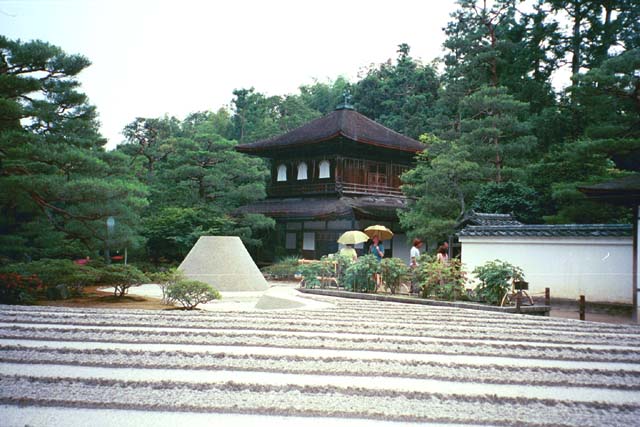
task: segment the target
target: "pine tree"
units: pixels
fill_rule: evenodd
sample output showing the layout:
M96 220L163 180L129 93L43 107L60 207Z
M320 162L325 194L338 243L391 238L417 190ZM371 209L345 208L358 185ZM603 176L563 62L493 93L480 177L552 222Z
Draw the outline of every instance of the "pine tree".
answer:
M12 258L24 258L85 256L92 251L107 249L107 245L120 248L135 244L140 240L136 228L139 221L139 212L146 203L145 188L130 175L121 155L104 151L106 140L99 135L95 108L88 104L86 96L80 92L76 77L90 62L80 55L68 55L59 48L41 41L23 42L10 40L0 35L0 189L0 254ZM113 216L117 225L111 234L107 231L106 220Z

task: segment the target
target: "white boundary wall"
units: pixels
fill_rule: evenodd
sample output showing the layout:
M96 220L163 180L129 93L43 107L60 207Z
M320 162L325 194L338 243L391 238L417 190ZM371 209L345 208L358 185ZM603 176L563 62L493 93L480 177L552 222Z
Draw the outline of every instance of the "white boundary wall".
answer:
M576 299L583 294L589 302L632 303L632 237L606 237L601 238L583 237L536 237L460 236L462 261L470 279L475 279L471 272L478 266L495 259L505 261L522 268L531 294L544 293L545 288L549 286L552 298L561 298Z

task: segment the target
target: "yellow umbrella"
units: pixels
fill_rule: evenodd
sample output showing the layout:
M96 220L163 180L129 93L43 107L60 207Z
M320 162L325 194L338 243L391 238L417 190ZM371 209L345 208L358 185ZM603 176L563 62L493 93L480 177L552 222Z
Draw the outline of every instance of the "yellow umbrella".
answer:
M358 230L354 230L350 231L347 231L340 236L337 242L345 245L348 244L356 244L364 242L369 240L369 236L366 234Z
M385 226L381 225L372 225L374 226L367 227L364 231L365 235L366 234L371 238L377 235L380 240L390 240L393 236L393 232Z

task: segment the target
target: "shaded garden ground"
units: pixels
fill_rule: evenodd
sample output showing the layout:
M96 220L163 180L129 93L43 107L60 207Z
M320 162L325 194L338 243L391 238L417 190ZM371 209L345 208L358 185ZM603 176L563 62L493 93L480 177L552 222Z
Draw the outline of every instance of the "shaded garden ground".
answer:
M42 299L37 301L36 305L46 306L88 308L136 309L159 310L164 310L173 309L173 307L163 304L161 299L133 294L120 297L114 296L113 292L108 292L99 290L104 286L89 286L84 289L82 296L61 300L52 300Z
M122 309L170 310L175 308L163 304L159 298L143 295L136 295L135 288L131 288L131 294L120 297L115 297L112 292L100 290L104 286L90 286L85 288L83 296L62 300L38 300L36 305L62 307ZM625 307L599 305L597 306L587 306L586 317L587 321L617 324L632 324L631 311ZM577 304L568 301L554 302L551 307L550 317L558 318L579 319ZM297 287L297 282L269 281L271 286L286 286Z

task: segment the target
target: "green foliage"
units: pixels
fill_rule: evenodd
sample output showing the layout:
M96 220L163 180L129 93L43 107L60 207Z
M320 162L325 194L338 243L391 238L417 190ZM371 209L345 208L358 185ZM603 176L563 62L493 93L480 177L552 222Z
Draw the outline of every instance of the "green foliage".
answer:
M43 287L41 280L35 275L25 276L15 273L0 273L0 304L24 304L26 305L34 303L38 292Z
M392 294L396 293L402 283L407 283L409 276L409 269L405 262L398 258L391 257L382 259L380 263L380 268L382 281Z
M132 286L138 286L149 282L149 278L141 271L137 268L131 265L108 265L102 270L101 283L107 286L114 286L114 295L120 297L124 296Z
M355 263L352 264L346 269L344 278L345 288L351 290L358 292L375 292L376 286L376 282L374 278L374 274L380 273L380 262L377 261L376 257L370 254L368 254L358 258Z
M434 114L433 109L440 83L434 67L427 65L423 65L409 55L410 47L402 43L398 48L398 55L395 65L389 61L376 68L370 68L364 78L356 83L354 87L354 103L357 110L368 117L394 130L414 138L425 132L427 120Z
M444 239L452 232L457 218L461 216L465 211L469 202L477 190L480 171L478 164L471 160L469 152L460 148L456 143L448 143L436 138L431 138L429 150L416 156L417 164L415 168L404 173L401 178L403 183L402 190L409 199L408 208L399 212L400 222L403 228L411 235L423 236L435 241Z
M296 274L301 271L298 257L285 257L285 258L269 266L262 268L261 270L263 274L267 275L276 280L281 279L285 279L294 280Z
M628 210L589 201L576 188L625 176L623 169L638 170L640 143L640 108L635 94L640 83L640 49L635 49L605 60L602 65L575 79L575 84L571 89L577 104L571 108L582 117L583 136L553 148L543 160L532 168L532 185L542 190L542 194L552 205L551 214L545 219L549 222L562 223L566 222L591 223L627 222L630 218Z
M297 268L304 280L304 287L308 288L323 287L327 284L327 279L335 278L335 265L332 257L324 256L319 260L302 264Z
M105 248L107 239L117 247L139 244L136 227L141 209L146 205L146 190L123 164L121 155L104 151L105 141L98 132L97 114L94 108L88 104L86 96L79 91L78 75L90 62L82 56L65 54L61 49L40 41L25 42L13 41L0 37L0 92L0 189L0 255L14 259L79 256L84 256L87 252ZM105 221L110 216L117 218L118 226L113 236L107 236Z
M65 299L71 296L77 296L81 294L84 287L89 285L93 285L99 283L101 275L100 271L93 267L86 265L79 265L69 260L59 259L44 259L25 263L15 263L4 266L0 271L10 273L14 273L24 277L34 276L40 280L46 295L48 299Z
M450 234L456 221L474 199L476 209L529 215L523 222L537 222L541 217L548 222L628 222L629 210L590 202L576 188L624 176L624 170L638 168L640 108L637 97L640 62L640 4L632 1L583 2L575 0L543 0L524 7L513 1L460 0L446 31L444 73L438 74L436 65L425 65L410 56L409 45L399 45L396 59L368 68L354 84L343 78L301 86L299 95L267 96L251 88L234 90L230 111L195 112L182 121L174 117L136 118L124 130L127 143L108 153L98 132L97 113L79 89L78 74L90 64L87 58L67 54L49 43L12 41L0 35L0 87L0 259L11 261L50 258L80 258L110 249L128 248L131 254L178 261L201 234L239 235L253 251L276 251L271 246L259 247L270 238L275 222L263 216L238 214L240 207L264 197L268 171L264 161L235 152L235 145L281 134L332 110L342 102L345 89L352 90L357 111L415 139L429 130L423 140L429 150L417 158L416 168L403 175L403 189L411 204L399 217L407 233L439 240ZM556 93L550 83L564 64L571 64L572 84ZM117 220L114 232L107 233L105 220L112 215Z
M119 151L127 155L138 174L150 186L150 203L143 225L143 233L147 238L147 250L152 259L181 260L199 237L203 235L236 235L241 237L247 246L258 247L261 243L261 234L273 227L274 221L258 214L239 215L236 210L241 206L263 198L265 194L265 182L268 172L263 160L235 152L235 142L226 138L232 131L231 117L220 111L216 114L203 112L191 114L182 122L174 118L165 117L160 119L137 119L125 128L127 143L118 147Z
M319 112L310 107L298 95L276 96L267 97L252 88L248 89L237 89L233 91L234 98L232 102L234 113L232 119L234 127L234 137L240 144L266 138L287 132L299 126L320 116Z
M184 308L188 310L194 309L198 304L203 303L203 304L221 298L221 294L209 284L195 280L179 280L167 287L167 296L170 301L175 301L181 303Z
M354 261L351 256L338 253L333 256L334 263L336 261L336 280L339 286L345 286L346 274L347 269L352 265Z
M304 85L300 87L300 97L304 104L323 115L334 111L337 106L344 102L344 95L351 87L350 83L343 77L340 76L333 81L325 83L316 81L310 85Z
M173 301L169 298L167 290L170 287L181 281L185 280L185 276L184 273L176 268L171 268L171 269L164 271L153 273L148 274L149 280L157 284L160 288L162 292L162 302L165 304L171 304L175 301Z
M513 213L519 221L530 224L541 223L541 209L538 203L539 197L533 189L521 183L511 181L502 183L489 182L481 187L475 197L473 205L473 209L478 212L489 213L499 213L504 214Z
M517 281L524 280L524 274L521 268L500 260L494 260L477 267L471 272L482 282L475 288L475 293L479 299L493 305L499 305L505 293L511 289L512 281Z
M212 212L204 208L190 208L168 207L147 218L143 222L144 235L147 239L147 248L152 259L164 258L168 260L182 260L193 246L199 237L209 235L219 235L232 228L233 220L228 217L218 217Z
M518 101L503 87L482 86L479 90L463 98L460 103L460 111L462 119L460 125L461 132L460 141L464 148L468 150L474 160L481 166L484 177L497 182L505 180L521 178L520 167L527 164L536 145L536 140L531 131L530 126L526 119L528 111L528 104Z
M466 275L462 268L460 260L456 259L452 259L444 263L424 255L420 258L416 273L418 282L421 286L421 296L425 298L433 298L450 301L459 300L466 296L465 284L466 282Z

